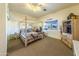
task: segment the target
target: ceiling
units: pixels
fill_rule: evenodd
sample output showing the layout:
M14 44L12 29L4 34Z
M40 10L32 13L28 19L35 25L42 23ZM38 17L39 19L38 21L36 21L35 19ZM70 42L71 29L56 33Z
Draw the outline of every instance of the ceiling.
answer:
M28 3L24 4L26 3L10 3L9 6L9 10L12 11L21 13L34 17L39 17L43 16L52 12L52 13L62 9L68 7L75 5L77 4L71 3L46 3L46 5L42 7L42 10L40 11L34 12L27 7L26 4ZM46 11L43 10L46 9Z

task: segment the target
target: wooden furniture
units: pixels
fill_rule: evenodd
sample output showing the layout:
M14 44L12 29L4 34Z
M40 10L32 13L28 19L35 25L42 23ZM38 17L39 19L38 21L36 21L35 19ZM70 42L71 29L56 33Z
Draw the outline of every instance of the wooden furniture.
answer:
M72 39L72 34L62 33L62 39L61 40L70 48L72 48L73 43L72 45L72 41L73 37Z
M78 40L79 42L79 18L75 19L72 19L72 25L73 23L72 29L73 27L72 31L73 31L72 35L73 33L73 38L74 40Z
M71 28L73 28L72 32L73 30L73 47L74 55L79 56L79 17L78 15L76 19L73 18L72 20L74 21L72 21L73 27Z
M61 40L69 47L72 48L73 46L73 40L79 40L79 16L72 14L70 14L67 19L68 20L63 21L63 26L62 30L63 28L62 32L62 36Z

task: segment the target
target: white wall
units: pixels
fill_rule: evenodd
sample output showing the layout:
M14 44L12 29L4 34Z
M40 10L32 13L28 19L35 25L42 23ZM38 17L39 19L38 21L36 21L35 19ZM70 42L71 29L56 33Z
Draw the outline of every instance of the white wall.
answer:
M17 34L20 30L20 23L22 22L23 23L24 22L25 24L25 17L27 17L28 24L29 23L35 22L36 18L30 16L20 13L19 13L12 11L9 10L9 15L8 16L9 20L7 20L7 35L14 34L16 32Z
M7 50L7 46L6 33L6 9L4 8L6 8L5 5L6 4L1 4L0 2L0 55L6 55Z
M7 35L14 34L15 33L19 33L19 23L14 21L8 21L7 24Z
M77 15L79 15L79 4L68 8L63 9L53 13L47 15L39 18L43 23L46 19L52 18L57 19L58 19L59 23L58 25L59 29L57 30L52 31L48 31L48 36L58 39L61 39L60 28L63 20L66 20L68 15L72 12L73 13Z

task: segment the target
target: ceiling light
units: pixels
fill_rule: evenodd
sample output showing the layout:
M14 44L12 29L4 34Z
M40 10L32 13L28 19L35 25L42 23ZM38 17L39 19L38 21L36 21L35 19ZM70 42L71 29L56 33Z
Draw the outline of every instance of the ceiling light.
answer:
M27 6L29 9L35 12L37 11L41 11L43 5L44 6L46 5L42 3L28 3Z

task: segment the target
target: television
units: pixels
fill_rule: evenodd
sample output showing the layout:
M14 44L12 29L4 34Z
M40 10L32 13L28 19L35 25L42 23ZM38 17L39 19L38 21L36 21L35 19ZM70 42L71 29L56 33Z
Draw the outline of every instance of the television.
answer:
M65 21L63 24L63 32L71 34L72 30L71 32L71 21Z

